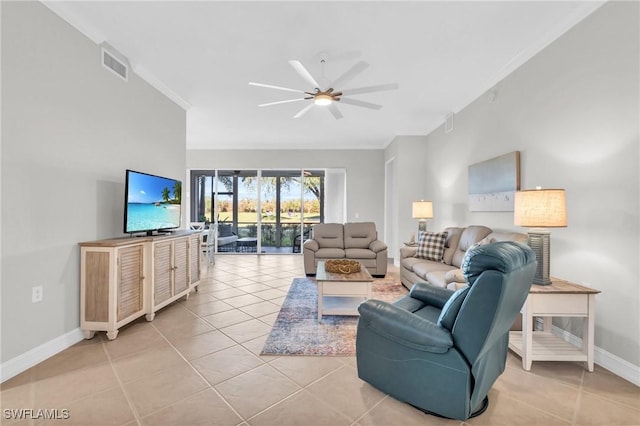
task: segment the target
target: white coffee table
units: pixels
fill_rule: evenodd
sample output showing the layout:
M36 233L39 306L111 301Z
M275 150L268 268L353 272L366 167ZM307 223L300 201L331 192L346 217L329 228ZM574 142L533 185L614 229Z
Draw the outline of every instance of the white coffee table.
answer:
M358 305L363 301L372 297L372 286L373 278L363 265L360 272L351 274L344 274L325 272L325 261L319 261L317 266L316 277L318 285L318 321L320 322L323 315L342 315L355 316L359 315L357 309Z

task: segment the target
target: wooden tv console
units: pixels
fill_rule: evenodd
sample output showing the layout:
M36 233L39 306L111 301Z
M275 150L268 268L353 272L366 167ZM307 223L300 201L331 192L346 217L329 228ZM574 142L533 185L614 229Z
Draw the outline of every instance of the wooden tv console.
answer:
M144 315L148 321L152 321L156 311L184 296L188 295L197 285L200 279L200 233L192 231L180 231L167 235L118 238L79 243L81 250L81 262L80 325L86 339L92 338L96 331L105 331L109 340L117 338L119 328Z

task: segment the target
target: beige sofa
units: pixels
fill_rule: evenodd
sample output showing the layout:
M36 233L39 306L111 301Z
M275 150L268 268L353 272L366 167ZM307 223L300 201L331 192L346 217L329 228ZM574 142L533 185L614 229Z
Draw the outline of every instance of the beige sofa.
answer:
M508 240L526 243L527 239L526 234L511 232L498 232L484 226L473 225L465 228L455 227L446 228L447 235L445 243L445 248L442 261L433 261L415 257L417 247L401 247L400 252L400 268L402 284L409 289L417 282L427 282L435 286L455 289L465 285L465 280L459 268L467 250L474 244L481 241L486 242L506 241Z
M378 239L375 223L371 222L358 222L341 224L336 223L318 224L314 225L311 238L304 243L303 247L305 272L307 276L315 276L318 261L332 259L348 259L360 261L374 277L385 277L387 269L387 245Z

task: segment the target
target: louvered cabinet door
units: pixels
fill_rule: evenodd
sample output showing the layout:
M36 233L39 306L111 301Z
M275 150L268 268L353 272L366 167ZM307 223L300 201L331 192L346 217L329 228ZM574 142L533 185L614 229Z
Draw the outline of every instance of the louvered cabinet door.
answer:
M135 238L127 239L120 239L102 240L79 243L81 247L81 288L80 325L85 337L89 339L93 337L96 331L106 331L107 338L112 340L117 337L119 328L145 314L147 310L147 294L145 274L146 268L146 250L144 241Z
M178 239L173 242L174 256L173 262L174 280L173 295L176 295L188 289L189 287L189 243L187 238L181 238L183 239Z
M200 280L200 235L193 235L189 238L190 266L190 284L193 285Z
M172 274L173 270L172 259L172 242L170 241L154 243L153 256L153 269L154 273L153 280L153 306L156 306L172 297Z
M139 312L143 309L143 281L144 277L143 268L143 245L134 246L123 248L118 250L117 264L118 272L117 297L117 321L121 321L126 318Z

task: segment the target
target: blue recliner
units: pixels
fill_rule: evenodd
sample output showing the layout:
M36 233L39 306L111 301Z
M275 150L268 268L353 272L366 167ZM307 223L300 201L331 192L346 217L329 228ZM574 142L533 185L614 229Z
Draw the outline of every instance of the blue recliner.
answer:
M356 347L358 374L360 378L393 397L429 413L453 419L464 420L484 412L488 404L487 395L491 387L504 370L508 346L508 332L527 297L535 271L536 263L534 252L526 245L514 242L500 242L470 248L463 262L462 269L469 285L455 292L423 283L415 284L408 295L391 304L374 299L363 302L359 307L360 317L358 324Z

